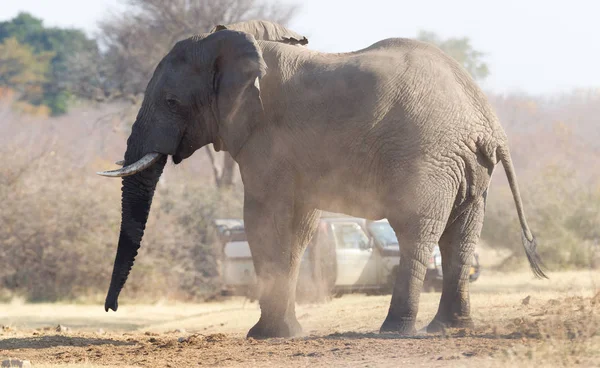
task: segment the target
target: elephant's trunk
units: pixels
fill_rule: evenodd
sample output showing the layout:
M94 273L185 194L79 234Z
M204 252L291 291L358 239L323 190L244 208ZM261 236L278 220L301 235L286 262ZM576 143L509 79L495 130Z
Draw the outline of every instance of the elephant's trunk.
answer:
M105 303L105 311L111 309L116 311L118 307L118 296L126 281L132 267L140 245L148 217L156 185L159 179L167 160L167 155L162 155L160 159L151 166L135 175L127 176L122 179L122 218L117 252L110 285ZM134 154L132 147L128 147L125 159L127 164L135 162L142 157L144 153Z

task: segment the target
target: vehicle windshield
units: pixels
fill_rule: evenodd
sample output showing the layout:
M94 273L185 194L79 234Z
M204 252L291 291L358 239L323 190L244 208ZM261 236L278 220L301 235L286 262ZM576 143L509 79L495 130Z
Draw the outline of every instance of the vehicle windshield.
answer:
M333 226L334 233L338 243L338 247L342 248L351 249L363 249L368 248L369 240L363 229L358 224L354 223L340 223Z
M368 225L369 229L373 235L380 244L385 247L395 247L399 244L395 233L393 229L387 221L383 221L381 222L373 222Z

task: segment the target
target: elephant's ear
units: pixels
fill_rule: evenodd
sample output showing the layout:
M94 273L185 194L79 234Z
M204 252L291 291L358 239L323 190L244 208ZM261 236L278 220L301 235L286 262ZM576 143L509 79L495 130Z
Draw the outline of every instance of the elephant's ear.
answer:
M258 80L266 74L267 67L263 59L261 51L252 35L236 31L224 30L207 36L202 43L207 57L211 58L214 72L213 87L216 98L217 115L219 128L219 135L223 140L224 145L233 157L236 157L256 126L264 121L264 114Z
M219 25L215 26L212 30L211 28L210 33L214 33L214 32L222 30L227 29L227 27L223 25Z

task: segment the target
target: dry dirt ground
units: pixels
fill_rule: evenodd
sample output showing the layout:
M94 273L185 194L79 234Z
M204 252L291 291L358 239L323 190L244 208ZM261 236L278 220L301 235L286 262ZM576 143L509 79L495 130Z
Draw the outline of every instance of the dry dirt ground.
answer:
M347 295L326 304L298 306L297 314L305 330L305 336L292 339L274 339L259 341L244 338L245 332L258 320L259 310L257 304L238 299L202 304L161 303L153 305L134 305L123 300L117 313L105 313L101 305L0 303L0 359L12 358L27 359L36 367L179 367L202 366L237 367L422 367L547 367L567 366L600 367L600 274L596 271L550 273L551 280L534 280L530 273L501 274L485 273L471 287L472 313L477 326L473 331L457 330L435 335L423 333L411 338L377 334L378 329L386 314L390 296ZM418 328L424 327L435 314L440 293L424 293L421 298ZM61 331L55 329L59 324L68 328Z

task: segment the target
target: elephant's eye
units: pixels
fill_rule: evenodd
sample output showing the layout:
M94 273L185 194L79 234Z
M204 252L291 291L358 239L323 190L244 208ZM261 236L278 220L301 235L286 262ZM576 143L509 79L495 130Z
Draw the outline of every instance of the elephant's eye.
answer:
M166 101L168 107L173 110L177 109L178 105L179 107L179 102L177 99L173 98L167 98Z

